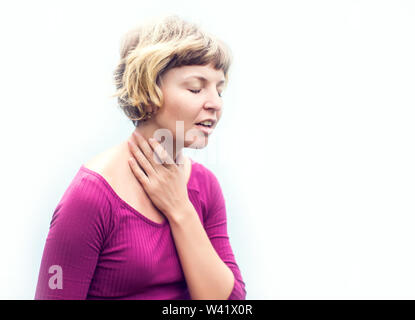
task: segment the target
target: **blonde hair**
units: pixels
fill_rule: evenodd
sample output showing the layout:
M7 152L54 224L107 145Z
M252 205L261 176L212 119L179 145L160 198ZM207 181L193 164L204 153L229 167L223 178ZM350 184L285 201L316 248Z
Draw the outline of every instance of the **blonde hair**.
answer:
M164 72L172 68L188 65L206 65L212 63L215 69L224 71L225 87L228 82L228 73L232 60L232 52L224 42L201 29L199 25L184 20L175 14L151 19L126 33L122 39L120 49L120 61L114 73L115 83L117 90L113 97L118 97L118 102L120 107L136 127L140 121L144 121L150 118L152 114L162 107L164 101L159 81Z

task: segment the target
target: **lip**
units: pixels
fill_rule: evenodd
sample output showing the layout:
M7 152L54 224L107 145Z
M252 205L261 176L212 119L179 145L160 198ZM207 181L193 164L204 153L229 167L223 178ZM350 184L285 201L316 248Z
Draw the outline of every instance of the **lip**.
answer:
M215 118L207 118L202 120L201 120L197 122L196 123L196 124L204 121L210 121L212 122L212 126L213 128L216 124L218 120Z
M213 126L209 128L210 127L206 127L201 125L196 124L195 126L200 130L206 134L209 135L213 132L214 128Z

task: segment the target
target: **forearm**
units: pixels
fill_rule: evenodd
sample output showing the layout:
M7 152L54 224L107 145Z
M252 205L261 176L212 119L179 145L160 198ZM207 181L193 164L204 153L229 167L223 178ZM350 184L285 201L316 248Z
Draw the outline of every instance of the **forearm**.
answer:
M189 201L180 211L170 215L169 222L172 233L181 264L186 280L190 295L193 300L216 300L227 299L231 293L233 288L235 279L232 271L221 259L212 245L193 205Z

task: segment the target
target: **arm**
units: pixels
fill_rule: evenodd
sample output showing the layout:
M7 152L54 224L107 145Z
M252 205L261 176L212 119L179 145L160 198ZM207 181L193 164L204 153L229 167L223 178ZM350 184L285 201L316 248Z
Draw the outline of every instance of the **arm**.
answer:
M96 182L85 176L80 182L70 186L59 203L53 215L42 258L35 296L35 300L60 299L58 300L68 299L75 300L86 299L104 237L104 218L105 203L102 196L98 197L94 195L97 189Z
M209 201L208 214L205 220L205 228L211 242L221 258L232 271L235 279L232 291L227 300L246 300L246 293L245 284L242 278L241 273L232 250L227 230L227 221L225 201L219 182L215 176L211 173L211 192L212 196Z
M189 290L190 295L193 300L218 300L226 299L230 295L234 285L234 276L232 272L219 256L212 245L202 225L198 215L192 204L189 202L183 208L180 213L173 214L174 217L181 217L169 220L171 229L179 257Z
M176 218L171 220L170 224L173 236L192 299L222 299L243 300L246 296L245 284L242 279L240 271L234 257L230 244L227 232L226 211L224 198L218 181L212 173L211 178L210 198L208 206L208 212L204 222L205 227L203 227L196 211L190 201L183 208L180 213L169 215Z

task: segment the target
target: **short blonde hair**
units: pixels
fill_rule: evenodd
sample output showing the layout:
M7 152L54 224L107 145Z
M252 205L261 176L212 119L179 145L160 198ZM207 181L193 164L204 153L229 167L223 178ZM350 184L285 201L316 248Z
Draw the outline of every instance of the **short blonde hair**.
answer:
M117 90L113 97L118 97L119 106L133 123L137 127L140 121L145 121L163 105L163 97L159 81L164 72L172 68L188 65L204 65L213 64L214 68L224 72L226 86L228 82L228 73L232 60L232 52L224 42L201 29L199 25L184 20L175 14L151 19L126 33L122 39L120 49L120 61L114 73L115 83Z

